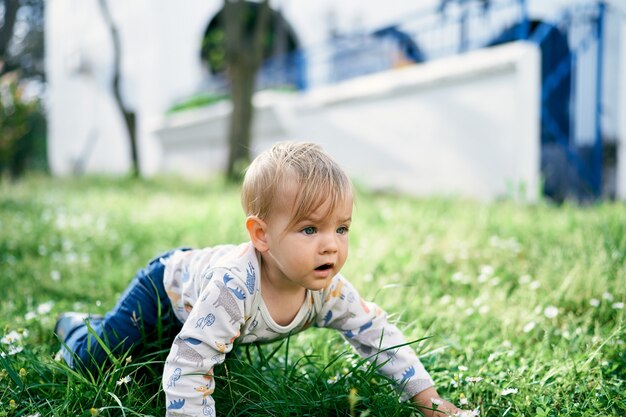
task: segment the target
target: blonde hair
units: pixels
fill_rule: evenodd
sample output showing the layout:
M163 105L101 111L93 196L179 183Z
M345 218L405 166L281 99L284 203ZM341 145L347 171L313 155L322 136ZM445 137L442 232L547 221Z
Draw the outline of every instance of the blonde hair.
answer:
M290 142L277 143L254 159L245 174L241 196L243 208L247 216L256 216L263 220L267 220L274 206L280 199L280 193L285 191L287 182L295 181L297 192L293 209L293 217L289 225L297 223L311 213L326 201L330 201L328 213L332 212L337 205L345 201L353 195L352 185L348 176L335 160L330 157L319 145L307 142Z

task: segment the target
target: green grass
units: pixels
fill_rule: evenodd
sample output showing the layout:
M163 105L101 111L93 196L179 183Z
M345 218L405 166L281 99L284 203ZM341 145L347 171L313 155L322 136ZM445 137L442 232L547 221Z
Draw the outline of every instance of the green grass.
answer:
M172 114L177 112L204 107L222 101L229 99L229 96L226 94L213 94L203 93L194 95L179 103L174 105L168 110L168 114Z
M426 338L413 344L436 382L441 394L457 404L466 399L466 408L480 407L482 416L626 416L626 362L624 310L626 295L626 205L619 203L606 203L588 207L539 205L522 206L506 201L488 204L454 199L417 199L360 192L351 230L351 253L343 272L365 296L384 308L411 340ZM34 178L0 186L0 339L0 416L78 416L163 415L165 400L160 388L160 373L167 346L155 340L151 349L118 358L96 375L81 376L53 359L60 346L51 332L57 315L67 309L101 314L111 308L137 269L158 253L180 245L204 246L245 240L238 188L219 183L188 183L171 180L137 181L96 178L73 180ZM359 415L405 416L417 413L407 403L399 403L390 383L354 353L336 332L314 328L282 343L243 348L216 371L220 388L215 397L220 415ZM131 376L130 383L116 384L124 376Z

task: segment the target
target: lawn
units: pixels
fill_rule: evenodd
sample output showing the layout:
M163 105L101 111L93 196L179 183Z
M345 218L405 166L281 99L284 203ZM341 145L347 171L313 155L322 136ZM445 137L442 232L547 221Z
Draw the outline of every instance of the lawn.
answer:
M626 291L626 206L621 203L606 203L585 207L570 205L557 207L545 202L530 206L504 201L486 204L462 199L418 199L359 191L351 232L351 254L343 271L367 299L377 302L406 334L445 397L467 409L479 408L481 416L626 416L626 329L624 318ZM97 375L78 375L54 358L60 346L52 332L56 316L66 310L101 313L112 307L136 270L155 255L176 246L204 246L245 240L238 188L218 182L191 183L168 180L135 181L97 178L69 179L29 178L21 182L0 185L0 416L163 416L166 401L160 389L160 373L168 346L151 340L152 348L121 357ZM219 415L304 415L399 416L418 415L410 405L399 402L391 384L355 354L341 336L325 329L312 329L282 343L242 348L216 372L217 383L225 387L215 398Z

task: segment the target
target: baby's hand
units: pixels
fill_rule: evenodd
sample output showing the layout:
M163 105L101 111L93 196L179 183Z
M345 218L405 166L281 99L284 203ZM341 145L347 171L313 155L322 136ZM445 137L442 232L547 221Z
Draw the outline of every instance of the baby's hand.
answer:
M412 399L420 408L425 417L442 417L446 416L467 417L476 417L479 415L478 410L464 410L460 409L451 403L441 398L434 388L435 387L431 387L414 396Z
M478 409L473 409L475 410L462 410L456 413L452 414L453 416L458 417L475 417L479 416L479 412Z
M460 409L451 403L437 396L430 398L430 401L432 410L424 411L424 415L428 417L434 417L453 416L466 417L465 415L466 411Z

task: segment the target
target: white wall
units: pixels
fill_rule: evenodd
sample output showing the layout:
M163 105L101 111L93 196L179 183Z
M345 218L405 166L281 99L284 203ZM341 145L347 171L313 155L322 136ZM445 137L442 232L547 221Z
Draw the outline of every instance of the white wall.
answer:
M168 108L178 101L198 91L203 81L203 75L199 52L204 31L210 20L217 12L221 5L220 1L210 1L195 0L182 3L173 1L159 1L159 7L148 6L143 8L146 32L150 38L138 45L138 50L143 49L144 58L139 71L141 79L138 103L140 148L142 161L142 171L147 175L153 175L159 172L162 150L152 133L154 129L161 121Z
M255 122L255 152L266 149L273 141L291 139L308 140L320 143L340 162L357 181L375 188L400 190L418 195L459 195L492 200L506 195L533 201L539 194L539 53L534 45L517 43L425 64L407 67L356 79L294 97L263 95L255 97L258 110ZM211 175L225 165L227 104L222 105L170 117L156 133L161 138L165 151L163 170L189 175ZM518 190L522 184L526 191L511 193L512 189Z
M129 163L128 143L122 139L124 134L121 117L115 109L113 98L106 90L112 73L110 65L103 65L110 61L112 56L111 42L102 19L98 19L97 3L93 0L48 0L46 4L46 42L47 100L49 127L48 136L48 150L51 169L56 174L69 174L76 170L117 173L126 171Z
M103 19L97 0L48 0L46 4L46 63L48 78L47 102L49 114L49 160L52 172L58 175L70 174L77 169L77 161L81 161L85 172L126 173L130 167L130 146L121 116L115 104L110 84L113 72L113 52L110 32ZM141 171L148 175L157 173L160 163L161 150L151 133L155 123L160 123L164 113L176 100L196 92L203 78L199 55L201 40L205 27L221 5L221 1L188 0L184 3L168 0L161 0L157 6L151 0L109 0L110 11L120 33L122 52L122 95L127 106L136 111Z
M538 196L539 168L539 96L539 59L534 46L520 44L482 51L391 72L386 80L381 76L368 87L356 81L345 90L345 97L341 97L342 91L333 91L338 98L329 98L324 111L325 121L347 136L363 142L363 146L370 149L361 159L356 142L353 151L359 158L348 157L350 151L333 138L323 139L329 149L337 149L338 159L343 158L355 177L374 187L397 189L419 195L460 195L483 199L492 199L510 194L510 187L527 186L525 198L533 200Z

